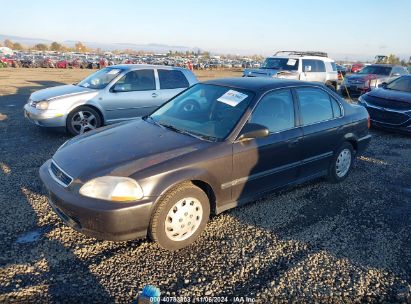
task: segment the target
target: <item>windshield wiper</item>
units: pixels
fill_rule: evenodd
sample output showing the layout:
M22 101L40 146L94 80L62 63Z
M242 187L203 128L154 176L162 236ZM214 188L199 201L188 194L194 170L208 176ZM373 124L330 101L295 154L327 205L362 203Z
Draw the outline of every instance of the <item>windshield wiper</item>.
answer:
M185 130L179 129L171 125L162 123L160 122L156 122L160 125L164 127L177 133L188 135L196 138L204 140L204 139L212 141L215 141L215 138L210 136L204 135L189 131Z
M149 118L151 122L156 125L162 128L166 127L164 126L158 122L153 118L149 115L142 117L143 120L147 121Z

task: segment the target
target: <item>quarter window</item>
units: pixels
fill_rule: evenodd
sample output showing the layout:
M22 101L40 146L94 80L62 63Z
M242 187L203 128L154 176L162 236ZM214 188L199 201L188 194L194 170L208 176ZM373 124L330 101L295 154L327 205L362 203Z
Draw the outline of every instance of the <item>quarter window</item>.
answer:
M302 115L303 124L306 125L323 121L328 120L334 117L333 112L334 107L339 107L338 104L332 105L330 97L327 93L317 88L301 88L297 89L296 88L298 99L299 97L301 115ZM337 115L341 115L341 109L339 113L338 113L337 109L335 109Z
M122 92L136 91L140 91L155 90L156 88L154 74L154 70L150 69L145 70L139 70L131 71L124 75L116 84L116 86L120 84L122 88Z
M280 131L292 128L295 126L294 107L292 95L290 90L283 90L270 93L264 96L255 109L251 117L250 122L259 124L264 126L268 128L271 133Z
M182 72L178 70L164 70L158 69L158 73L160 84L160 89L168 89L185 88L189 87L189 84L186 78Z

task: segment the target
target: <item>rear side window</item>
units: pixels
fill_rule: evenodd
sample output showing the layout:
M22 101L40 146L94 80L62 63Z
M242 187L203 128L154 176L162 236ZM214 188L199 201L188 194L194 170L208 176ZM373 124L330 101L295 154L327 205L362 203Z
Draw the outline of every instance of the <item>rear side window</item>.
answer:
M311 66L311 72L324 72L326 71L324 62L320 60L310 59L304 59L302 60L303 66L303 71L306 71L306 67L309 66Z
M290 90L283 90L270 93L264 96L255 109L251 117L250 122L259 124L265 126L272 133L292 128L295 126L294 107L292 95Z
M299 99L300 105L300 109L303 122L304 125L307 125L331 119L334 117L333 112L333 108L329 94L317 88L296 88L297 95Z
M158 73L160 84L160 89L168 89L185 88L189 87L189 84L186 78L182 72L178 70L164 70L158 69Z

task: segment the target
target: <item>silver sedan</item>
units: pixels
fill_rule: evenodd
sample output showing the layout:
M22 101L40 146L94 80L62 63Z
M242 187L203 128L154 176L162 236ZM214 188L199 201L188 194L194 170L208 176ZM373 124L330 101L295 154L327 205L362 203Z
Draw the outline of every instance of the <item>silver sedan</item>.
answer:
M33 92L24 108L25 117L37 125L47 127L65 127L69 133L75 135L83 133L101 126L131 119L149 114L165 102L190 86L198 82L194 74L188 69L165 66L141 65L115 65L97 71L80 82L72 85L62 85Z

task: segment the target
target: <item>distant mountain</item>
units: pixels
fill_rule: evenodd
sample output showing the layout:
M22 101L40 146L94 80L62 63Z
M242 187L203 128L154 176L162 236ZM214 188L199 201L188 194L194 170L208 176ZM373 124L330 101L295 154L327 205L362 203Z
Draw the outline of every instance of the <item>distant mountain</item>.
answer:
M144 51L158 53L165 53L169 51L176 51L181 52L192 51L196 52L200 49L196 47L178 46L174 46L154 43L146 44L122 43L106 43L94 42L80 41L88 47L95 49L99 48L105 51L122 50L129 49L137 51ZM32 46L39 43L50 44L54 41L38 38L31 38L16 36L0 34L0 43L7 39L9 39L14 42L18 42L26 46ZM71 40L67 40L63 41L56 41L70 47L73 47L77 41Z

